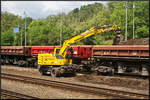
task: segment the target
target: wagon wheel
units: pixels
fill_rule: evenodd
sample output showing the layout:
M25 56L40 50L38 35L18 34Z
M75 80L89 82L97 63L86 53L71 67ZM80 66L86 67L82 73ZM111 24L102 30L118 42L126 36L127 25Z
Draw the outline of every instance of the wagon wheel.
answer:
M41 71L40 70L40 74L43 75L47 75L45 72Z
M42 70L42 66L41 65L37 65L39 66L37 67L41 75L46 75L46 73Z
M38 62L34 62L34 67L36 68L40 67L38 65Z
M58 77L59 75L58 70L56 69L52 69L51 72L51 76L54 77Z

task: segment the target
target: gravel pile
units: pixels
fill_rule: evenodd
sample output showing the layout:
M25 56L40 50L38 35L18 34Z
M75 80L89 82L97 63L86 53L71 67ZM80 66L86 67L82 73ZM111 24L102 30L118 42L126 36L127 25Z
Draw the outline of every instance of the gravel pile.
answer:
M76 79L83 82L88 82L96 84L104 84L114 86L118 86L130 88L142 90L148 90L149 88L149 80L147 79L142 79L136 78L138 79L134 78L136 79L131 78L113 77L103 76L87 75L83 75L81 76L77 76Z

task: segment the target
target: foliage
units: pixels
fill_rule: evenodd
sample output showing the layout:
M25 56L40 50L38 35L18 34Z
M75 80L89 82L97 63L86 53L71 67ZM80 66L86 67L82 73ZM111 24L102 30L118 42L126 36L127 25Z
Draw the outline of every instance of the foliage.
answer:
M126 10L124 5L127 3L124 1L109 1L107 5L108 6L105 6L100 3L98 3L81 6L81 8L76 8L71 11L67 14L63 13L61 13L57 15L50 15L45 18L41 19L35 20L29 17L26 17L27 27L27 45L59 45L60 43L60 33L62 33L62 42L63 42L68 39L77 34L84 32L90 28L94 26L101 26L111 24L116 24L120 26L122 30L122 34L125 36L125 26ZM11 14L11 13L6 12L2 12L1 15L1 37L2 35L1 41L2 45L21 45L21 35L22 37L22 42L24 46L25 28L25 18L21 18L20 16ZM149 5L148 1L134 1L135 6L134 11L135 34L135 38L144 38L148 37L149 33ZM111 45L114 37L113 33L106 33L108 34L98 35L92 36L76 43L74 44L93 45ZM133 25L133 1L128 1L128 17L127 15L128 21L128 39L132 39ZM15 27L19 27L20 31L19 32L15 34L13 32L13 28Z
M149 27L149 13L148 15L149 11L149 3L146 1L136 1L135 3L134 1L135 9L134 7L134 12L135 18L134 16L135 30L135 37L138 38L143 38L148 37L149 31L148 33ZM126 10L124 6L127 3L125 2L118 2L116 3L115 4L115 5L112 15L111 23L114 23L121 26L122 32L122 34L125 34L125 20L126 22L125 18ZM132 38L133 28L133 6L132 8L133 2L128 2L128 13L127 20L128 18L127 24L128 22L128 31L127 29L128 34L128 38L130 39Z
M24 27L25 19L21 18L20 16L16 15L6 12L1 12L1 38L2 36L1 41L2 39L1 44L2 45L21 45L21 39L20 37L22 32L23 36L23 40L24 38ZM32 21L32 18L28 17L26 18L27 22L27 28L28 26ZM13 30L15 27L19 27L20 31L21 32L15 33L13 31ZM23 42L24 44L24 41Z

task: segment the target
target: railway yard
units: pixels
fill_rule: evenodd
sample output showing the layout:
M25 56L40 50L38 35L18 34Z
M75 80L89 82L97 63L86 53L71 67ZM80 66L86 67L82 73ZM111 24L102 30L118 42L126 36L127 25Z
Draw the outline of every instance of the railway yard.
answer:
M74 76L62 77L50 77L49 75L43 76L39 73L37 69L33 68L25 68L9 65L2 65L1 70L2 68L2 72L1 77L2 94L1 98L30 98L30 99L35 98L39 98L44 99L42 98L62 99L73 99L77 98L78 99L107 99L118 98L118 99L122 98L126 99L128 98L137 99L135 98L144 99L148 99L149 97L149 79L144 77L122 76L121 77L116 75L114 76L104 76L92 74L93 75L86 74L82 74L78 73L74 78Z
M114 1L87 1L83 2L79 1L75 2L71 2L65 1L61 2L46 2L48 1L32 3L34 2L2 2L2 21L1 19L2 27L2 38L0 50L1 94L1 99L150 99L150 89L149 85L150 73L150 66L149 29L149 20L148 15L149 9L148 1L140 1L129 0L120 2L120 1L112 2ZM23 14L22 11L16 9L24 9ZM40 14L36 14L36 12L40 12Z

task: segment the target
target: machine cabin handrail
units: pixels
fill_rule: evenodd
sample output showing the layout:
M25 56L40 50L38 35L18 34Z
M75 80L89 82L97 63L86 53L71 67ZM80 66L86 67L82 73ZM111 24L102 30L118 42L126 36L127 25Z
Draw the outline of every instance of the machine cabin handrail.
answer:
M86 38L96 34L98 34L106 32L115 31L116 33L120 33L121 31L120 27L114 24L110 25L105 25L101 27L97 26L93 27L88 30L87 30L84 32L69 39L65 41L60 49L59 54L59 55L63 55L61 56L65 57L67 52L66 51L67 47L74 43Z

